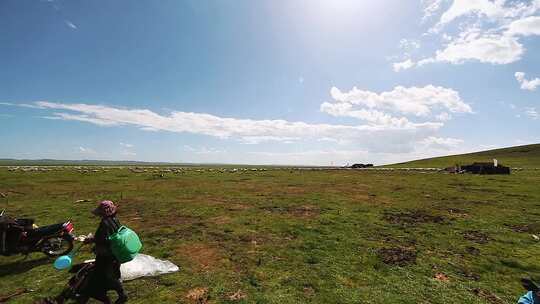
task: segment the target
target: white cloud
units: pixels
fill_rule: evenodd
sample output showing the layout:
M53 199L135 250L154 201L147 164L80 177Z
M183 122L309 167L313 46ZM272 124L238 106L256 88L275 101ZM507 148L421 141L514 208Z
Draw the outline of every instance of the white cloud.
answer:
M529 80L528 81L525 77L525 73L521 72L516 72L515 75L516 80L519 82L521 89L526 90L532 91L536 90L537 87L540 86L540 78L536 78Z
M437 26L443 26L453 21L458 18L467 16L476 18L477 19L487 19L493 22L500 22L527 17L535 13L540 7L540 1L536 0L528 1L517 1L495 0L454 0L448 10L443 13Z
M77 28L78 30L78 27L70 21L69 20L65 20L65 24L69 27L76 30Z
M508 9L504 7L504 0L497 0L493 1L487 0L454 0L452 4L448 10L443 13L440 19L440 24L445 24L449 23L459 17L468 15L473 14L479 16L484 16L488 18L501 18L511 13Z
M456 148L463 144L464 142L463 140L454 138L447 138L435 137L431 136L427 138L426 138L419 142L419 144L420 144L427 148L432 149L437 149L448 150Z
M246 136L242 138L242 143L247 144L259 144L265 142L278 141L282 143L293 143L293 142L301 140L301 138L297 137L286 137L266 136Z
M422 0L423 10L423 15L422 19L423 23L425 21L434 15L439 11L440 11L442 5L445 0Z
M473 149L464 145L464 140L452 138L429 137L413 143L413 148L409 151L401 151L398 153L376 152L360 149L324 149L301 151L275 152L249 152L242 156L248 163L279 164L302 164L311 165L315 164L322 165L342 166L347 164L360 163L388 164L408 160L454 154L471 152Z
M527 107L526 109L525 107L525 112L524 114L530 118L536 120L540 118L540 115L535 108L531 107Z
M418 40L402 39L401 39L399 43L399 48L404 50L407 51L411 51L420 48L420 43Z
M421 46L420 41L416 40L406 39L401 39L399 43L399 48L404 52L403 56L397 56L388 58L388 60L396 60L401 57L401 58L405 58L401 62L397 62L393 63L393 70L396 72L409 69L415 66L415 62L410 59L411 55L417 51Z
M39 106L34 104L20 103L16 103L0 102L0 105L7 106L23 107L26 108L41 109L43 108Z
M367 109L354 109L354 105L352 103L340 102L335 103L325 102L320 107L320 111L337 117L350 117L355 118L369 122L374 124L378 124L394 126L399 127L408 127L406 126L414 127L415 125L410 122L406 117L394 117L386 113L380 111Z
M475 61L493 64L508 64L521 60L526 50L520 40L522 36L540 35L540 16L532 16L540 10L540 0L524 1L496 0L454 0L450 6L441 16L437 24L428 31L431 34L438 34L445 28L459 20L458 35L452 37L445 32L441 34L441 39L444 43L435 53L435 55L418 60L412 60L405 66L394 66L395 71L417 66L422 66L430 63L443 62L454 64L462 64L469 61ZM440 8L440 3L435 5Z
M377 94L373 93L368 95L376 98L366 100L370 105L364 109L359 109L360 113L365 112L366 124L317 124L298 121L294 122L279 119L269 120L259 120L221 117L204 113L195 113L174 111L167 115L162 115L146 109L130 109L100 105L59 103L42 101L34 103L37 107L54 112L45 117L49 119L86 122L105 127L120 126L134 126L147 131L165 131L179 133L190 133L240 141L242 143L256 144L271 141L283 143L305 141L321 144L321 140L333 139L341 145L348 145L352 148L384 153L413 151L415 142L429 136L434 136L444 124L440 121L411 122L405 117L395 117L384 111L403 111L424 119L439 112L439 108L447 112L471 112L470 107L461 101L456 91L427 85L426 88L406 88L398 87L391 92ZM354 90L348 93L343 93L334 88L332 96L337 98L336 104L349 103L348 99L339 101L340 98L353 98L349 100L357 107L358 100L354 100ZM390 100L396 96L401 96L402 100ZM392 92L402 92L394 96ZM422 93L427 95L422 98Z
M427 150L424 140L432 137L437 138L437 131L452 117L450 113L472 113L471 107L461 99L457 91L446 88L429 85L424 87L407 87L398 86L389 91L378 93L355 88L344 92L335 87L330 90L332 101L321 104L320 110L333 116L354 118L363 121L350 124L308 123L300 121L288 121L280 119L254 119L223 117L210 114L175 111L165 114L159 114L148 109L134 109L102 105L82 104L41 101L32 104L32 106L48 111L45 117L49 119L89 123L104 127L131 126L147 131L160 132L189 133L236 141L246 144L258 144L270 142L288 143L303 142L316 146L339 145L343 151L365 151L372 153L403 154L412 155L419 144ZM193 160L218 161L211 156L218 155L225 160L240 156L217 149L206 149L196 148L186 145L184 149ZM117 153L123 156L136 156L132 144L121 142L122 150ZM338 154L344 161L347 153L337 153L330 150L318 150L320 155L326 155L328 160ZM80 147L79 153L92 153L90 148ZM283 150L292 149L298 145L282 145ZM250 159L249 162L261 163Z
M157 130L181 133L185 132L212 136L220 138L236 138L245 142L265 140L283 141L317 139L325 137L345 139L365 139L378 136L389 136L394 137L398 134L407 134L411 136L417 133L434 132L443 125L439 123L429 123L397 125L372 123L367 125L355 125L311 124L303 122L291 122L283 120L260 120L229 118L225 118L203 113L173 112L169 116L164 116L145 109L124 109L106 106L82 104L69 104L46 102L37 102L39 106L49 109L71 111L76 113L54 113L53 117L57 119L82 121L104 126L125 125L133 125L145 130Z
M227 151L223 149L222 149L203 147L196 148L189 145L184 145L182 150L185 152L189 152L191 154L219 154L226 153Z
M414 115L418 117L428 117L432 115L434 111L443 110L455 113L472 113L471 107L461 99L457 91L451 89L430 85L423 87L407 87L397 86L391 91L379 93L362 90L355 87L348 92L342 92L334 86L331 90L331 95L334 100L332 103L326 102L321 105L321 110L335 116L345 116L354 117L376 123L386 125L413 126L415 125L402 118L395 118L380 111L388 111L401 114L410 115ZM361 110L356 108L361 106Z
M132 148L135 146L132 144L120 142L120 145L123 147L128 148Z
M452 117L449 113L445 112L443 112L439 114L434 117L439 121L448 121L452 119Z
M135 153L137 152L132 151L124 150L126 151L122 151L121 154L122 156L131 157L138 155Z
M398 71L405 70L411 68L415 66L415 63L410 59L408 59L401 62L393 63L393 70L396 72L400 72Z
M228 152L225 150L215 148L201 147L199 150L195 151L195 153L200 154L222 154Z
M471 32L452 41L442 50L438 50L434 58L434 62L448 62L454 64L461 64L467 61L474 60L485 63L498 64L508 64L520 60L524 52L523 46L515 37L506 35L494 34L484 34L477 32Z
M103 126L109 126L118 125L119 123L115 121L102 118L93 117L85 114L80 114L58 113L54 113L54 116L46 116L42 118L44 118L54 120L73 120L91 123Z
M304 144L272 146L266 151L227 151L223 149L202 147L182 146L185 153L171 152L169 160L173 161L266 164L341 165L359 162L381 164L440 155L469 152L472 148L465 146L461 139L440 137L437 132L451 113L471 113L470 106L466 105L455 91L438 87L429 86L422 88L406 88L398 87L389 92L376 93L365 91L360 96L369 96L364 106L369 124L352 125L330 124L317 124L279 120L261 120L228 118L202 113L172 112L166 115L161 115L146 109L130 109L100 105L39 102L35 106L55 113L49 115L55 119L71 121L76 120L105 127L122 126L132 126L146 130L175 132L180 133L187 132L237 140L241 142L259 142L271 140L284 141L296 141L313 140L315 148L303 150ZM154 161L156 159L144 159L145 155L139 156L129 148L114 154L97 153L92 149L81 146L77 148L77 156L88 155L93 159L117 159L121 158ZM425 119L429 117L439 120L438 122L407 123L402 125L387 124L384 117L394 117L389 113L397 113ZM357 100L359 89L344 92L334 88L331 93L335 103L349 103L356 107L364 105ZM398 97L410 96L417 106L403 105ZM161 160L168 157L165 153Z
M79 152L85 154L96 154L96 153L93 149L85 147L79 146L78 149Z
M513 36L521 36L540 35L540 16L530 16L525 18L514 21L508 26L507 34Z

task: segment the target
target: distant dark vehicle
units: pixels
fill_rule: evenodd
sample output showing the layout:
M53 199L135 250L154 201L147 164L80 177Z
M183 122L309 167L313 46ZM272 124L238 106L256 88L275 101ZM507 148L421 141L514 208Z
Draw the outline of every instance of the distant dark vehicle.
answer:
M510 168L505 166L500 165L496 165L493 163L474 162L476 163L474 163L470 165L464 165L460 167L461 171L463 171L467 173L480 174L510 174L511 172Z
M350 167L354 169L365 168L369 168L375 166L372 164L354 164Z
M0 214L0 255L8 256L18 254L22 254L27 255L33 252L42 252L51 257L55 257L67 254L73 249L74 236L73 235L74 226L70 221L41 227L34 226L34 219L18 219L7 216L3 210Z

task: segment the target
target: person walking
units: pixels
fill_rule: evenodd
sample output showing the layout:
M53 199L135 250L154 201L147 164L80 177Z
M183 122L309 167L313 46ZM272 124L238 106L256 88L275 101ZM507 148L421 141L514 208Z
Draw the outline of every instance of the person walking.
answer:
M98 207L91 213L102 218L94 236L89 238L85 239L85 243L91 243L95 244L94 251L96 255L95 263L95 267L88 281L88 285L83 290L81 299L79 303L87 303L90 297L107 304L112 303L106 293L110 290L114 290L118 294L118 298L115 302L115 304L127 303L127 297L124 291L120 278L120 264L113 254L108 240L109 236L117 232L121 225L116 216L117 208L112 201L106 200L101 202Z

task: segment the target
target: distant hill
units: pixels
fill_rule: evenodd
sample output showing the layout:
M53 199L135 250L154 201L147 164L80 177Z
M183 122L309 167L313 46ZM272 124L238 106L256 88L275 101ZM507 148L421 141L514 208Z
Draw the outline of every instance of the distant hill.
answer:
M533 145L528 145L505 148L465 154L440 157L424 159L401 163L384 166L387 167L417 168L425 168L429 167L438 168L443 168L455 165L456 164L468 164L474 162L491 162L494 158L498 160L500 164L511 167L532 168L540 168L540 144L531 144Z

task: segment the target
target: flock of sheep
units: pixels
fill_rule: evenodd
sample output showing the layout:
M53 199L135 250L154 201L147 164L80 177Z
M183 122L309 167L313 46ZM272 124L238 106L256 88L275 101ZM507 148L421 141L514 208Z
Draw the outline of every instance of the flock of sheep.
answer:
M417 172L443 172L445 169L437 168L398 168L380 167L360 168L338 167L274 167L256 168L250 167L228 168L204 167L160 167L144 166L138 167L116 166L28 166L10 166L6 167L9 172L39 172L62 171L71 170L82 174L101 173L106 173L113 169L126 170L134 174L149 173L162 175L167 174L181 174L191 172L230 173L253 172L262 172L272 170L287 170L291 171L306 170L343 170L366 171L377 171L390 172L394 171ZM523 168L512 168L512 170L520 171Z

